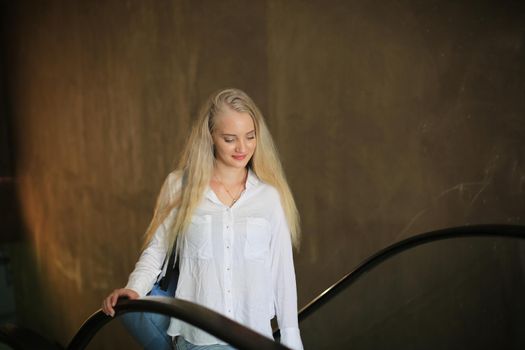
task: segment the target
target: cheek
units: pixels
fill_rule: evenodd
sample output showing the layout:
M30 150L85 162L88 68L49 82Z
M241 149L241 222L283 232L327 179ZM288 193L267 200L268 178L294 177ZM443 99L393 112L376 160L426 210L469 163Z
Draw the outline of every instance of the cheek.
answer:
M215 147L215 154L218 155L225 154L223 153L227 152L227 150L225 146L220 144L216 144Z
M232 143L227 143L223 141L220 141L215 144L216 149L221 151L224 152L228 152L233 148L236 146Z

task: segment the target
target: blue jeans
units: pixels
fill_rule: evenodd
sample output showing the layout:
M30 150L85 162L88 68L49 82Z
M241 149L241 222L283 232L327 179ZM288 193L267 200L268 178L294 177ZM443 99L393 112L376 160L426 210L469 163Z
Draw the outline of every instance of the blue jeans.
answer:
M124 313L120 318L121 321L127 329L145 350L172 350L172 339L167 333L170 321L170 317L161 314L141 312ZM148 295L153 296L174 297L178 278L178 273L174 273L170 282L167 291L162 290L158 284L155 284L153 288Z
M172 350L172 339L166 332L169 325L170 319L168 316L154 313L134 312L136 313L127 313L121 316L120 319L127 329L145 350Z
M218 344L206 345L195 345L185 340L182 336L178 336L177 338L176 345L176 349L179 350L234 350L236 349L229 345Z

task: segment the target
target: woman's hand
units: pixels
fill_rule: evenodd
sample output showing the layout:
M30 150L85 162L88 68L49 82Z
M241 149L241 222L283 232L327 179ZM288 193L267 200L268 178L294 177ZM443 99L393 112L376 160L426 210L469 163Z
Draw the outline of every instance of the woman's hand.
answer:
M130 289L121 288L123 289L116 289L107 297L103 300L102 307L103 312L107 315L113 317L115 313L113 308L116 304L117 300L121 297L126 297L130 299L138 299L139 297L138 293Z

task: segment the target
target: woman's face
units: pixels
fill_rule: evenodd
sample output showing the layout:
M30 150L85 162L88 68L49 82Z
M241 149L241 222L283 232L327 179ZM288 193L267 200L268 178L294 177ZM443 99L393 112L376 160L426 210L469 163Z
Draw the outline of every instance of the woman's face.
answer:
M213 141L215 148L215 157L217 162L229 167L242 168L246 167L254 152L256 147L256 139L255 128L253 120L248 113L242 113L235 111L228 107L224 107L220 114L216 115L215 125L215 129L212 134Z

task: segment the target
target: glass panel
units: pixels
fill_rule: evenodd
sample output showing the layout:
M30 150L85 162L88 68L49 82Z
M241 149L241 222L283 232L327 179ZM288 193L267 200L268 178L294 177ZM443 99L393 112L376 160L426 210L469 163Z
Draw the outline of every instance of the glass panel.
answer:
M99 350L121 349L138 350L143 348L139 344L130 334L125 328L122 323L120 317L107 324L97 332L86 348L88 350Z
M328 303L300 324L305 349L327 348L340 349L455 349L486 348L525 349L525 244L522 240L507 238L459 238L429 243L401 253L370 270Z
M98 331L86 348L91 350L100 349L142 349L147 345L148 349L165 350L173 349L171 337L167 335L166 331L170 323L170 317L155 313L133 312L129 312L118 317L107 324Z

